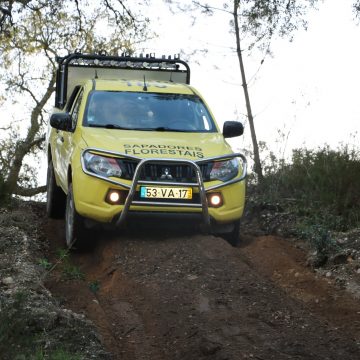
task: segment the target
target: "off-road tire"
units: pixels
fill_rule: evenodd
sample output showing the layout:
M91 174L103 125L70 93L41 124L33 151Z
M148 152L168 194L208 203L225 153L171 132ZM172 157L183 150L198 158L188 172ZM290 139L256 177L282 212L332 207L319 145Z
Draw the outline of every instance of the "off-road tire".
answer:
M239 247L241 243L240 228L240 220L238 220L233 223L234 226L232 231L225 233L221 234L221 237L225 239L228 243L234 247Z
M46 211L48 218L59 219L64 218L65 212L66 202L66 198L65 194L60 187L57 186L56 183L53 165L51 161L48 163L47 176L47 194Z
M68 249L77 250L84 250L88 248L92 242L92 237L89 230L85 226L85 220L82 216L77 213L75 206L73 194L72 184L69 184L68 193L66 199L65 224L65 237L66 245Z

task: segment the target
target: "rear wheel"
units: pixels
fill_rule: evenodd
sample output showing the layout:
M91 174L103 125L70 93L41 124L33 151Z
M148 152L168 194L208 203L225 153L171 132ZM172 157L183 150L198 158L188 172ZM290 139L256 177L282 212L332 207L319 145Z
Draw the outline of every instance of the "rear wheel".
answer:
M64 217L66 202L66 198L65 194L60 187L57 186L56 183L53 165L51 161L48 163L47 176L47 197L46 210L48 218L55 218L59 219Z
M81 250L85 249L91 242L91 238L89 230L85 226L85 220L82 216L78 214L75 208L73 193L72 184L69 184L68 192L66 200L65 225L65 232L66 244L69 249L75 248Z

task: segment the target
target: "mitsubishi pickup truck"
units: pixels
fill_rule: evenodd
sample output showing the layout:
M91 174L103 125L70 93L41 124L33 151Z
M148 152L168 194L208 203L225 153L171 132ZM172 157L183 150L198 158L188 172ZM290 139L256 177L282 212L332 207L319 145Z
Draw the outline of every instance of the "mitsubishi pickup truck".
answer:
M244 209L245 197L246 159L242 153L234 153L225 139L242 135L244 126L238 121L226 121L221 131L205 101L197 90L190 85L190 69L188 64L177 57L157 57L150 55L136 57L74 53L57 59L58 66L56 84L55 107L50 119L47 137L48 170L47 175L47 215L52 218L65 217L65 240L68 248L85 246L90 242L93 224L111 224L121 231L131 219L153 218L155 222L159 219L191 219L200 224L206 231L222 236L235 246L240 242L240 220Z

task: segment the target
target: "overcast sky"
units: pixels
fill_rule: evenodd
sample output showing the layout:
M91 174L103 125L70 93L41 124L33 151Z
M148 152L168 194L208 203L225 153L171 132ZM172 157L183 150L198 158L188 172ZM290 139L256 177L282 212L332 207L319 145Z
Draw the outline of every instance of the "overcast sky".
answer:
M272 46L273 57L266 57L261 67L262 54L245 52L245 64L258 140L264 141L274 150L278 152L301 146L315 147L327 143L334 147L341 143L359 143L360 121L359 89L360 85L360 26L354 18L352 7L353 0L325 0L323 4L319 4L319 10L310 13L308 30L295 33L294 41L290 42L286 39L273 41ZM230 15L220 12L212 17L198 16L193 26L189 14L171 14L163 0L152 0L152 7L143 7L151 21L149 27L159 35L156 39L147 42L139 51L154 52L158 55L179 53L181 49L188 56L191 69L191 82L204 96L220 125L226 120L237 119L246 123L245 109L238 62L234 49L235 43L234 37L229 31ZM236 148L250 148L250 132L246 127L244 138L232 140L232 145ZM0 114L1 119L11 119L12 109L2 108ZM290 136L286 144L278 134L278 129ZM194 50L208 49L206 56L201 54L191 56ZM207 2L218 7L222 6L223 0L208 0Z
M310 13L308 31L297 31L292 42L286 40L275 40L272 45L273 57L267 57L260 68L261 54L246 54L245 61L250 88L250 93L258 139L265 141L273 148L283 148L285 143L275 144L278 129L290 135L286 150L304 145L314 147L327 143L335 147L340 143L359 142L359 135L353 137L360 129L360 106L359 102L360 90L360 28L352 12L352 0L326 0L323 4L319 4L319 10ZM232 119L246 121L244 103L238 62L234 50L234 38L229 32L229 16L221 12L212 17L198 16L193 27L187 15L169 13L162 0L157 0L157 6L150 13L152 25L160 37L147 44L145 50L154 52L158 55L169 53L177 53L181 49L189 55L196 49L208 48L208 52L205 56L199 55L189 59L192 72L192 84L201 91L214 113L219 123ZM249 131L239 146L247 146L250 136ZM209 0L208 3L221 7L223 0Z

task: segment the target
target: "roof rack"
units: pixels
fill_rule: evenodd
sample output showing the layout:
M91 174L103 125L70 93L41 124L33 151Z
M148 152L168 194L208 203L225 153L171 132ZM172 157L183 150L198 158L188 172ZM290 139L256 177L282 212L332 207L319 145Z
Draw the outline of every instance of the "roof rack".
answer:
M99 54L89 54L73 53L63 57L57 57L58 66L56 80L56 84L55 107L62 109L65 105L67 100L75 87L82 84L86 81L93 78L106 79L136 79L143 80L145 75L147 81L152 80L166 81L189 84L190 82L190 69L188 64L180 59L178 54L173 57L164 55L160 58L156 58L154 54L142 54L138 57L122 54L122 56L110 56L103 52Z

